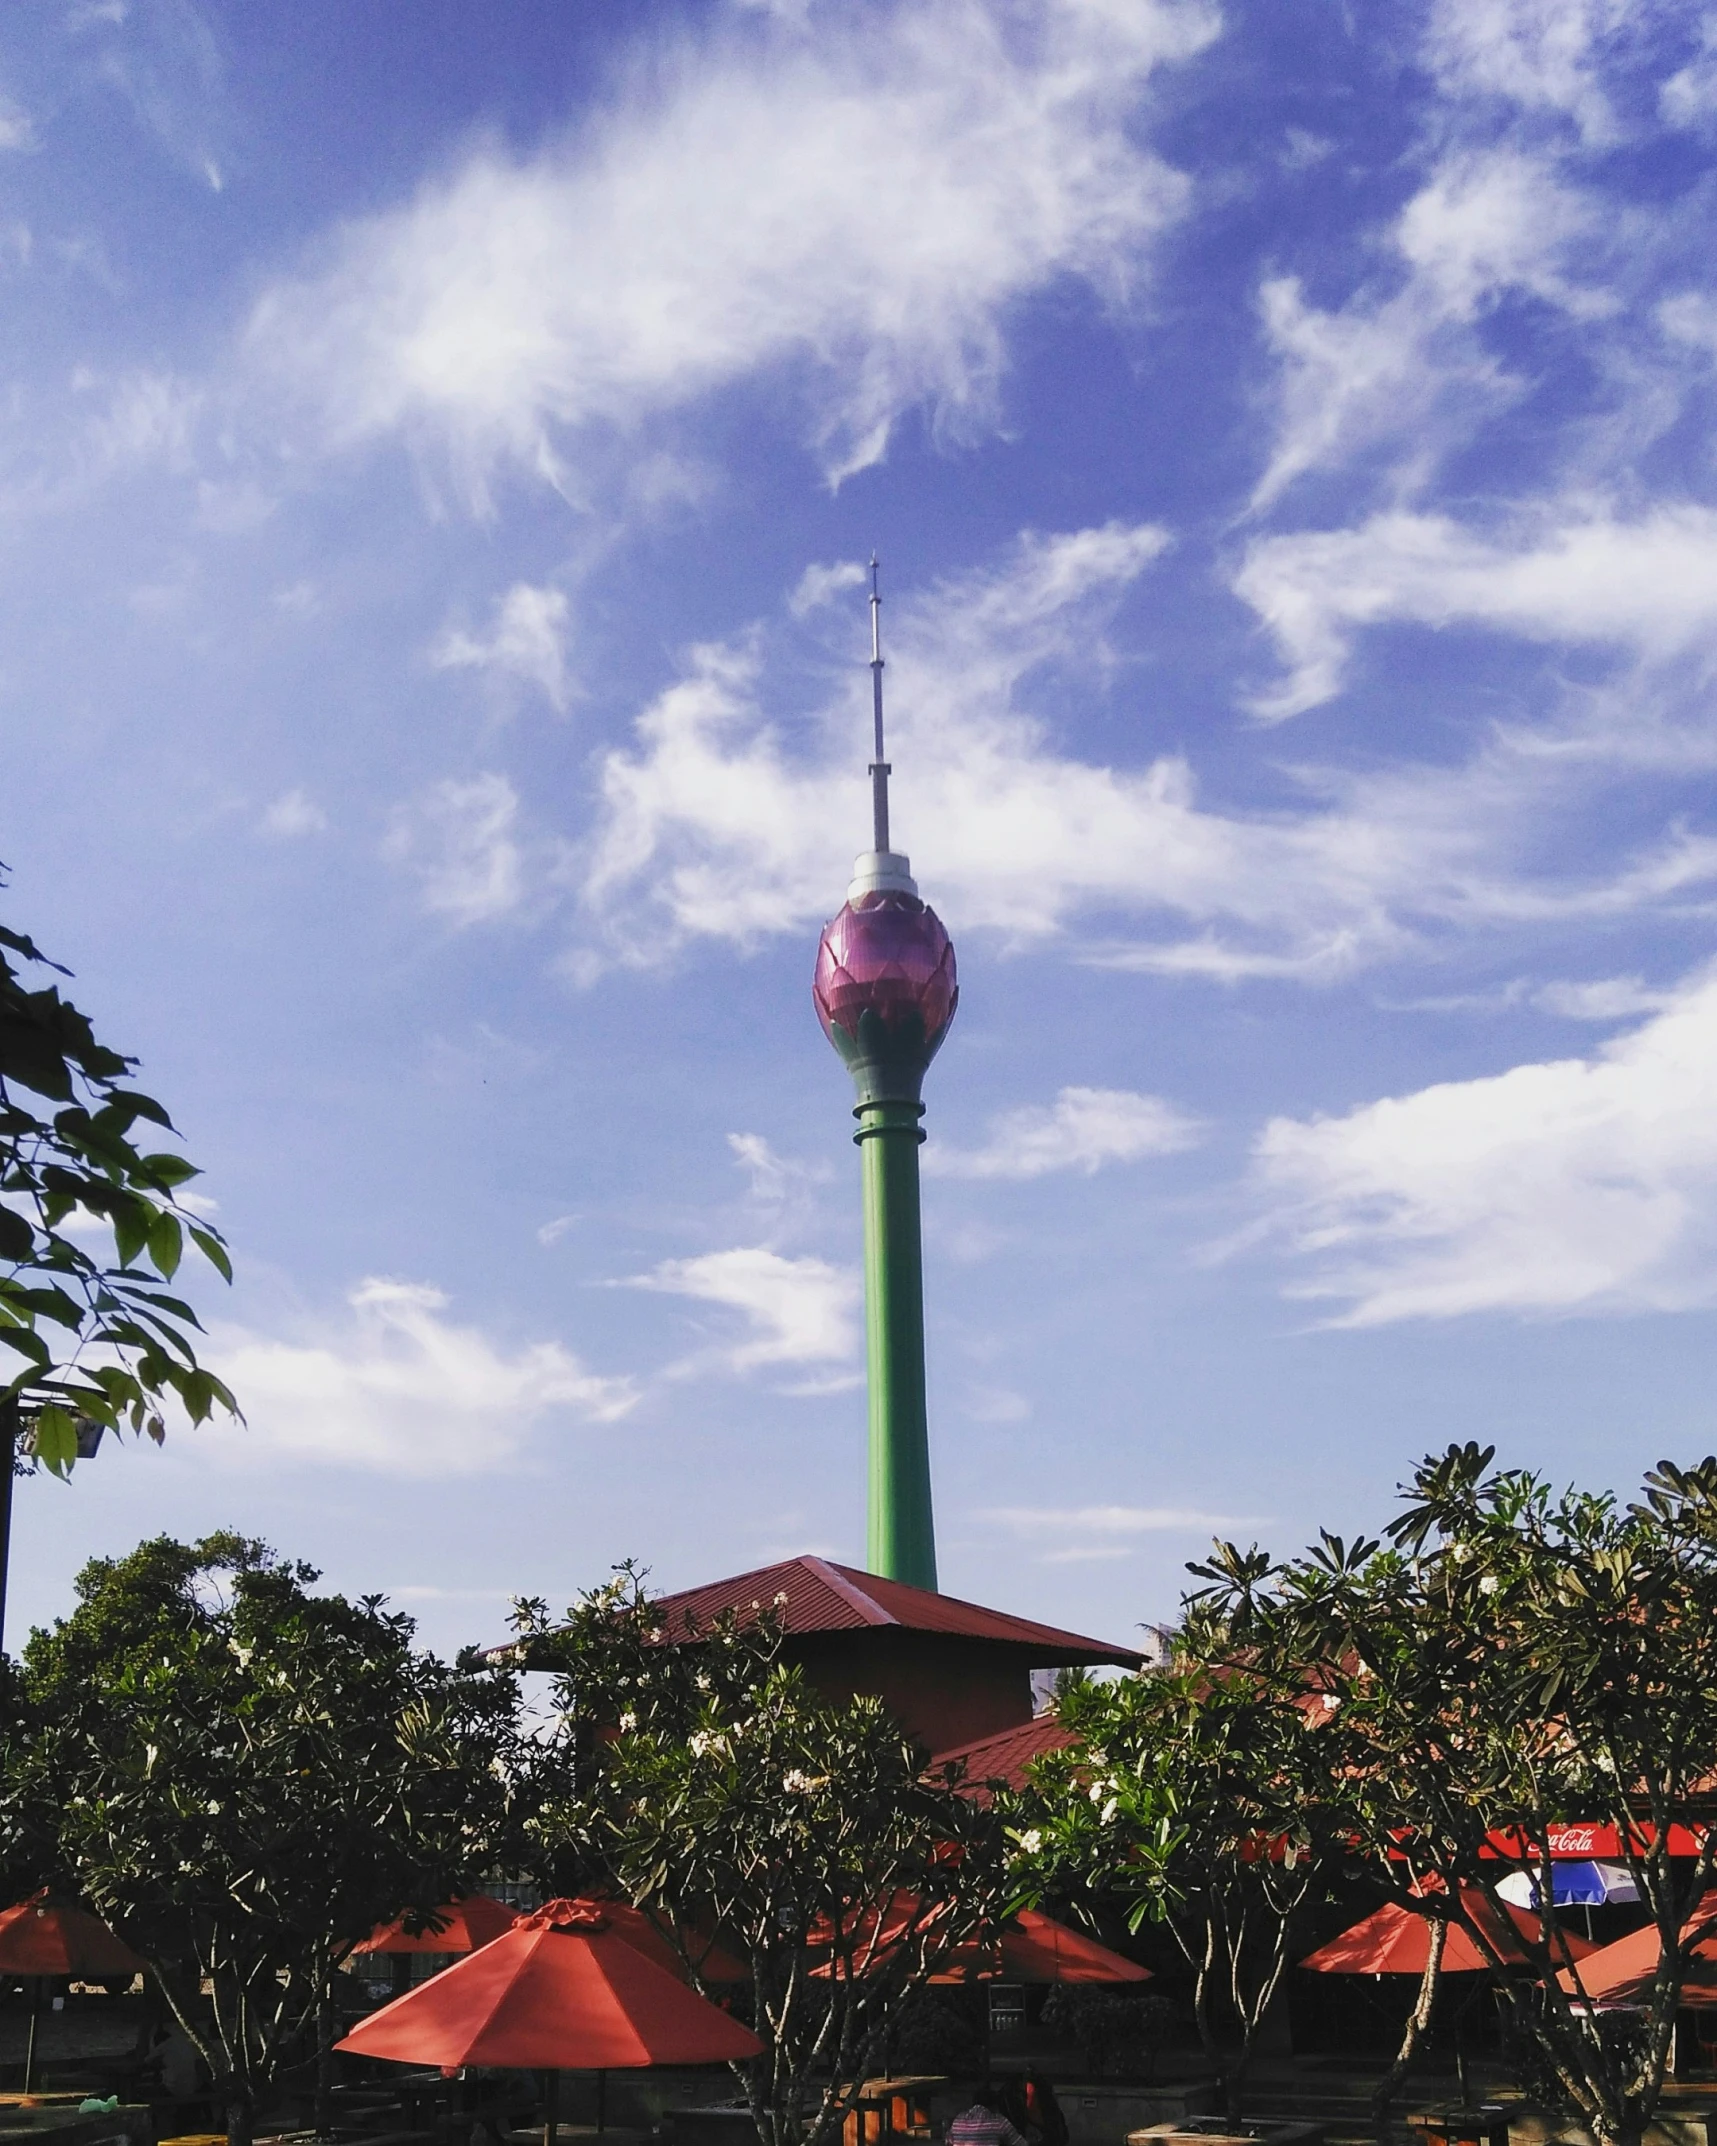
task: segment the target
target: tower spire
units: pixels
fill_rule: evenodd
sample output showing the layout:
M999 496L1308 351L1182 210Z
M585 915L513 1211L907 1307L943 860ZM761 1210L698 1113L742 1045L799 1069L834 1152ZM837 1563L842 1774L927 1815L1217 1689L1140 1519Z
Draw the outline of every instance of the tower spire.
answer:
M891 767L885 758L883 696L884 661L880 641L880 616L879 561L874 551L870 563L872 587L870 601L873 651L870 665L873 684L874 757L869 769L872 782L873 828L873 850L879 854L890 851L888 783Z

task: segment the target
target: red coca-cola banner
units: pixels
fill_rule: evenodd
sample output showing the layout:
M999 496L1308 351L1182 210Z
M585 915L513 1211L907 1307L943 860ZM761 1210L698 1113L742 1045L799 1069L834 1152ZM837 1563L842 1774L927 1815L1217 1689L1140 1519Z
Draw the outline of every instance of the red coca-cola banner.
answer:
M1547 1845L1552 1859L1589 1860L1623 1860L1625 1855L1620 1828L1612 1824L1593 1822L1568 1822L1548 1828ZM1522 1835L1512 1830L1494 1830L1487 1836L1487 1855L1517 1860L1536 1855L1537 1849ZM1672 1825L1667 1842L1670 1855L1698 1855L1705 1842L1705 1829ZM1655 1839L1653 1829L1644 1825L1634 1831L1635 1849L1643 1849Z
M1626 1860L1620 1828L1610 1823L1571 1821L1549 1827L1547 1843L1551 1858L1557 1860ZM1525 1835L1514 1829L1492 1829L1481 1853L1488 1857L1511 1860L1535 1859L1539 1850ZM1678 1857L1699 1855L1705 1843L1707 1828L1673 1825L1669 1831L1668 1852ZM1654 1829L1643 1825L1634 1831L1636 1850L1644 1850L1654 1839Z

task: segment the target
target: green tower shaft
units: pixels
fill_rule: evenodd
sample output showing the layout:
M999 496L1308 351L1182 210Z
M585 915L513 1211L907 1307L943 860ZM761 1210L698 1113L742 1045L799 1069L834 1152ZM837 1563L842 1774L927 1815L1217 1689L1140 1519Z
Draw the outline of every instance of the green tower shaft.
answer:
M862 1162L869 1411L867 1568L874 1573L934 1591L937 1583L927 1424L918 1150L925 1136L919 1124L924 1105L904 1100L874 1100L855 1107Z

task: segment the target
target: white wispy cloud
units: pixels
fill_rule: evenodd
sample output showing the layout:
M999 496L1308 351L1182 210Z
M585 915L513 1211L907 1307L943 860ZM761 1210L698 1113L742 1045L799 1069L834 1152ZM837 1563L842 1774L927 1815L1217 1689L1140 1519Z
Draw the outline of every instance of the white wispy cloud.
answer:
M303 1322L292 1339L224 1327L212 1336L210 1358L240 1398L249 1429L211 1435L207 1450L237 1463L290 1459L411 1477L477 1475L522 1452L535 1425L553 1416L606 1424L629 1412L638 1397L631 1379L594 1375L557 1340L508 1349L477 1328L447 1317L448 1297L435 1286L371 1277L351 1292L345 1315Z
M223 190L225 150L234 130L221 44L203 12L189 0L136 0L136 4L112 5L98 1L65 9L64 27L90 47L89 77L128 104L139 127L173 162L197 176L215 192Z
M752 24L732 37L715 21L626 86L604 121L525 159L485 147L405 207L345 225L306 273L264 292L249 326L250 363L308 406L325 442L338 447L396 431L447 450L477 504L499 459L568 484L567 443L582 427L628 425L774 367L790 367L801 385L809 428L832 475L876 460L899 413L925 403L948 431L995 421L1010 307L1058 278L1078 277L1121 302L1147 269L1154 240L1185 211L1187 184L1140 143L1136 101L1153 70L1202 50L1219 28L1215 9L1192 0L1050 0L1024 17L972 0L927 0L922 4Z
M527 892L524 859L517 833L518 796L502 774L485 773L466 780L448 778L394 813L383 850L390 861L410 868L418 877L424 908L460 927L499 919L517 908Z
M1520 1065L1498 1075L1438 1085L1360 1107L1340 1117L1272 1120L1258 1141L1256 1167L1273 1226L1314 1270L1291 1294L1342 1305L1332 1323L1355 1327L1483 1312L1558 1313L1684 1309L1717 1301L1717 969L1688 978L1651 1019L1587 1057Z
M986 1508L977 1515L982 1520L1009 1527L1022 1534L1039 1534L1074 1529L1100 1534L1129 1536L1144 1533L1193 1529L1218 1529L1253 1524L1245 1518L1189 1508L1097 1505L1075 1508L1017 1507Z
M272 837L290 839L325 831L329 825L326 813L302 787L294 787L274 799L264 811L260 824L263 832Z
M33 150L39 143L33 118L25 108L7 93L0 91L0 151L17 153Z
M1707 13L1700 27L1700 48L1689 62L1660 85L1659 114L1668 126L1690 130L1709 126L1717 113L1717 19Z
M1043 678L1087 692L1109 684L1106 627L1166 545L1155 527L1112 523L1095 529L1025 536L994 566L953 578L896 610L890 660L896 839L919 850L920 880L954 930L986 925L1020 944L1071 936L1077 958L1102 965L1234 982L1262 975L1321 982L1411 947L1426 924L1520 923L1648 907L1717 872L1717 842L1677 829L1627 859L1594 853L1586 875L1549 881L1529 867L1549 814L1577 810L1596 766L1572 751L1546 756L1539 734L1496 732L1464 763L1300 772L1278 809L1243 812L1204 802L1188 760L1175 753L1129 768L1079 759L1028 709ZM792 734L769 717L768 639L761 629L738 642L694 650L681 676L637 719L634 745L605 756L599 821L581 863L582 963L663 961L689 940L719 938L743 945L816 926L845 877L864 814L861 773L868 726L862 679ZM1319 660L1337 630L1323 615L1349 592L1320 584L1297 552L1257 553L1251 590L1261 605L1290 588L1280 629ZM1354 536L1317 540L1353 548L1355 576L1388 576ZM1436 539L1458 558L1465 540L1453 531ZM1487 581L1480 561L1463 568L1474 589Z
M1633 0L1435 0L1427 25L1423 54L1446 94L1458 99L1491 99L1525 112L1567 117L1586 140L1597 145L1612 139L1618 128L1604 84L1604 59L1644 12Z
M1132 1554L1140 1537L1161 1533L1221 1534L1262 1525L1260 1520L1187 1508L1096 1505L1076 1508L1008 1507L984 1509L974 1516L980 1522L1006 1529L1032 1548L1033 1561L1053 1564L1115 1560Z
M1533 1003L1542 1010L1565 1018L1604 1023L1611 1022L1661 1010L1673 1003L1674 993L1648 986L1637 975L1576 981L1551 981L1538 986L1531 994Z
M1447 149L1392 225L1385 250L1391 273L1368 279L1344 305L1324 310L1308 302L1298 277L1268 276L1260 288L1260 314L1267 344L1276 364L1274 441L1250 504L1262 511L1306 472L1337 469L1371 453L1380 459L1397 495L1431 478L1443 453L1466 440L1525 389L1475 330L1486 309L1504 293L1524 293L1585 318L1611 310L1616 302L1603 286L1587 281L1617 223L1596 198L1566 182L1552 156L1508 143Z
M814 1256L790 1257L763 1246L748 1246L662 1262L647 1274L629 1278L625 1286L688 1298L736 1313L747 1328L741 1339L716 1343L670 1368L668 1376L691 1377L715 1362L734 1374L781 1367L845 1366L857 1355L861 1287L858 1274ZM845 1373L787 1391L822 1392L840 1390L856 1381Z
M864 585L869 578L868 569L859 562L850 561L830 564L813 563L805 568L788 599L789 612L796 618L805 618L843 592Z
M1611 647L1658 662L1717 643L1717 511L1694 503L1664 503L1626 516L1600 504L1545 502L1515 529L1484 535L1438 513L1385 512L1354 528L1263 537L1253 542L1233 580L1236 592L1256 610L1274 638L1287 670L1280 683L1253 701L1255 712L1276 719L1302 712L1341 691L1355 635L1364 627L1401 621L1438 628L1467 624L1545 644Z
M567 662L569 600L563 590L521 582L512 586L495 603L492 628L484 636L451 625L438 636L430 651L430 661L439 669L474 668L517 679L537 687L557 711L565 711L570 685Z
M1089 1176L1105 1166L1184 1151L1201 1139L1202 1123L1158 1097L1130 1091L1071 1086L1063 1088L1052 1105L1024 1106L993 1118L989 1138L982 1148L966 1150L931 1143L923 1153L926 1174L969 1179L1028 1180L1058 1171L1076 1171Z
M826 1164L811 1164L779 1154L764 1136L750 1133L728 1133L727 1141L737 1163L747 1172L750 1198L765 1206L780 1207L801 1202L811 1186L826 1182L831 1172Z

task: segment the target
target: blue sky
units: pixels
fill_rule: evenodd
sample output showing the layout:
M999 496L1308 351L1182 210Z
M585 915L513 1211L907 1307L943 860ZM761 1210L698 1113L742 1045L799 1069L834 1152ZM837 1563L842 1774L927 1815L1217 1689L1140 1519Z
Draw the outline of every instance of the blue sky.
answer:
M1306 0L919 0L909 6L19 0L0 23L0 835L9 915L76 970L76 994L174 1110L239 1268L197 1298L249 1419L19 1488L11 1633L63 1606L77 1564L149 1531L239 1524L415 1611L438 1645L496 1633L514 1591L564 1598L630 1554L675 1586L801 1549L863 1555L857 1172L846 1082L809 1005L815 940L867 835L863 559L883 555L896 836L959 946L962 1011L930 1079L925 1217L934 1466L944 1586L1114 1636L1169 1614L1212 1529L1279 1544L1376 1522L1417 1454L1457 1437L1594 1485L1708 1450L1717 1270L1717 712L1717 291L1711 272L1717 13L1616 0L1437 0L1348 11Z

